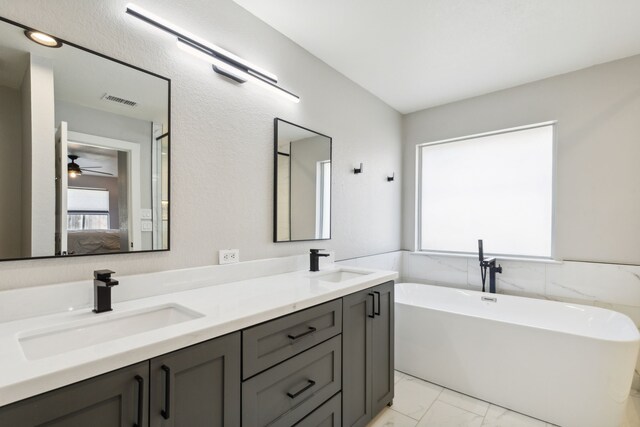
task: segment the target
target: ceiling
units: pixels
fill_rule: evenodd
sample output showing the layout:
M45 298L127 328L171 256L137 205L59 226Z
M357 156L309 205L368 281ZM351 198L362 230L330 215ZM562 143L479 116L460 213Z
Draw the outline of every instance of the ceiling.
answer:
M234 0L240 5L349 78L400 112L407 113L511 87L640 53L640 0L367 0Z
M0 86L6 86L13 89L20 89L29 61L29 54L50 59L54 77L54 89L56 101L63 101L142 120L166 123L168 114L168 86L166 81L118 63L67 45L57 49L47 48L32 42L25 36L22 28L0 21ZM106 94L135 101L139 104L132 108L104 100Z
M79 143L68 142L68 153L77 155L79 157L75 162L82 168L90 168L83 171L83 175L100 176L104 177L107 176L97 173L92 173L91 168L95 168L97 171L110 174L114 177L118 177L118 151Z

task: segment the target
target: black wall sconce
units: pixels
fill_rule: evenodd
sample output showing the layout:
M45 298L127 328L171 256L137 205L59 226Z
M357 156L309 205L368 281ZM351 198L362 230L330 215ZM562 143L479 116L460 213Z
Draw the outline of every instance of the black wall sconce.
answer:
M363 163L360 163L360 167L358 168L354 168L353 170L354 174L359 174L363 172Z
M395 179L395 172L391 175L393 176L387 176L387 181L390 182L394 181Z

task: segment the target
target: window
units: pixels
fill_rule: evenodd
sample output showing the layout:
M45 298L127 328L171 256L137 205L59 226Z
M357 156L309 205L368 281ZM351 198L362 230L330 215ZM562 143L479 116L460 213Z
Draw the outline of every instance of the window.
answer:
M552 245L553 205L554 123L543 123L524 127L419 145L417 149L418 163L417 185L418 207L417 241L419 250L460 253L477 253L477 239L483 239L485 250L489 253L503 255L550 258Z
M90 230L109 229L109 192L105 189L73 188L68 189L67 211L68 215L67 230Z
M331 199L330 195L331 187L331 160L317 161L316 184L316 230L315 234L316 238L326 239L330 239L330 225Z

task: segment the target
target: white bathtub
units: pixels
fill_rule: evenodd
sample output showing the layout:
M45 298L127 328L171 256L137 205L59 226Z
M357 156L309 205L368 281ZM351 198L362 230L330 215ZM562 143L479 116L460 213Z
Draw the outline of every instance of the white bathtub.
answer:
M595 307L418 284L402 283L395 286L395 363L398 370L460 392L563 427L618 427L622 423L640 343L640 334L631 320L620 313ZM484 301L482 297L496 298L496 302Z

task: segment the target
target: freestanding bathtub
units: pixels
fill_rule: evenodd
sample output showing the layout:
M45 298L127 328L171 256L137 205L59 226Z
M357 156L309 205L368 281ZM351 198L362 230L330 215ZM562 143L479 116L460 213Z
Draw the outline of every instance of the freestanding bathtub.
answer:
M395 362L397 370L457 391L563 427L618 427L622 423L639 347L640 334L631 320L620 313L595 307L411 283L396 284L395 299Z

